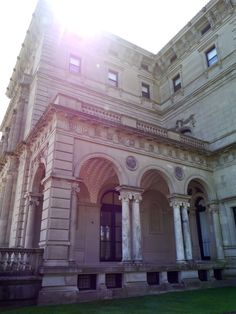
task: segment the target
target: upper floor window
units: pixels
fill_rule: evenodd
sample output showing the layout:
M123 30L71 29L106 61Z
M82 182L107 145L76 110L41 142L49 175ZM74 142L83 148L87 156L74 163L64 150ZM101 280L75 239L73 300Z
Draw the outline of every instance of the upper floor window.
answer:
M111 70L109 70L108 73L108 81L109 85L113 86L114 87L118 87L118 72Z
M81 59L79 57L71 56L70 55L69 64L69 71L73 73L80 73L81 71Z
M235 222L236 225L236 207L232 207L233 214Z
M205 54L206 54L207 63L208 67L210 67L214 64L217 63L218 59L217 51L215 46L213 46L208 50L207 50Z
M170 59L170 64L171 64L175 62L177 58L177 57L175 53Z
M141 69L144 70L148 71L149 69L148 65L144 63L141 63Z
M201 31L201 35L203 35L208 32L211 28L211 26L209 22L208 24L203 27Z
M179 91L177 90L181 89L181 81L180 74L177 74L172 80L173 82L173 86L174 92Z
M142 83L141 87L142 97L144 97L150 99L150 86L148 84L144 83Z

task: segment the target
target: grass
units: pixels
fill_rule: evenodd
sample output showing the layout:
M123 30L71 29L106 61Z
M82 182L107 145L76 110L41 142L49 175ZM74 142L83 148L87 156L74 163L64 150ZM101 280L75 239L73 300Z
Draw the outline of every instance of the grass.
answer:
M76 304L51 306L31 306L19 309L9 310L0 313L23 314L86 314L119 314L123 313L132 314L152 314L156 313L161 314L173 314L177 313L182 314L219 314L236 312L236 287L227 287L223 288L209 289L180 292L174 292L158 295L122 299L110 300Z

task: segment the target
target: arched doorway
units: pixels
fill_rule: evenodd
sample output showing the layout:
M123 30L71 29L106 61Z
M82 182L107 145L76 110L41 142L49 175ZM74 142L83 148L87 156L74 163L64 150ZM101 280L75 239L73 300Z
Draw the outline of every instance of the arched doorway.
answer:
M122 257L122 210L121 203L119 199L119 195L116 191L112 190L113 191L108 191L103 194L101 201L102 205L101 204L100 223L100 261L121 261Z
M192 180L189 184L188 189L188 193L191 197L191 202L190 200L191 205L189 215L190 226L192 239L193 253L193 258L199 260L197 259L204 260L210 260L215 250L213 243L214 243L211 228L212 223L211 218L209 212L207 208L207 194L202 184L196 180Z
M175 240L174 233L173 214L169 205L168 196L170 193L168 185L164 177L160 171L154 170L148 170L143 176L141 182L141 187L144 189L143 198L141 205L142 238L143 250L143 258L144 262L159 264L168 263L170 264L175 262L176 258L175 253Z
M45 175L45 168L44 164L41 163L38 167L38 168L35 174L32 186L32 190L29 194L28 205L28 213L26 231L26 244L25 244L27 248L35 248L39 247L41 227L42 218L43 198L43 189L42 180L44 179Z

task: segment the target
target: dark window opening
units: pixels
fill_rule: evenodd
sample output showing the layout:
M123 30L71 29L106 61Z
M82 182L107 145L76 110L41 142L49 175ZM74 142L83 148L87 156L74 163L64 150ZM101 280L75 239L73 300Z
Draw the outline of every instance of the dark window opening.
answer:
M174 63L177 58L176 54L174 55L170 58L170 64Z
M80 73L81 71L81 59L77 57L73 56L70 56L69 63L69 71L72 73Z
M109 70L108 73L108 79L109 85L113 86L114 87L118 87L118 72L111 70Z
M121 288L122 286L122 274L118 273L114 273L110 274L106 274L106 278L105 279L106 283L106 287L109 289L110 288Z
M78 289L81 290L96 290L96 274L85 274L81 275L78 275Z
M179 281L178 275L178 271L169 271L168 273L167 271L167 276L168 282L172 284L174 283L178 283Z
M206 50L206 55L207 63L208 67L210 67L216 63L217 63L218 59L217 51L215 46L211 47L207 52Z
M201 31L201 35L203 35L208 32L211 28L211 25L208 23Z
M159 285L160 280L159 279L159 272L147 272L147 283L150 285Z
M180 74L179 74L175 76L172 81L173 81L173 86L174 92L179 91L177 90L181 89L181 83Z
M115 191L108 191L103 195L102 200L102 204L100 218L100 261L121 261L122 257L122 209L121 204L118 197L120 195Z
M234 217L235 224L236 226L236 207L232 207L232 209Z
M214 269L214 276L216 280L222 280L223 279L222 276L222 269Z
M141 63L141 69L148 71L149 69L147 64L143 63Z
M141 88L142 93L142 97L144 97L150 99L150 86L148 84L144 83L142 83Z
M198 276L200 281L208 281L208 271L206 270L198 270Z

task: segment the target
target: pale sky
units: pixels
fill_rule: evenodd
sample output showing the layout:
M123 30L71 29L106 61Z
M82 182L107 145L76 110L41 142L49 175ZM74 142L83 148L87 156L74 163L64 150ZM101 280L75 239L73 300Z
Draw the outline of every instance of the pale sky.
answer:
M182 27L208 3L208 0L148 0L143 1L139 0L53 0L59 7L63 2L67 5L60 8L60 12L68 12L71 21L74 17L77 21L82 18L82 22L84 26L87 24L89 28L94 27L99 28L98 25L104 29L121 37L137 45L156 54ZM37 0L0 0L0 37L1 41L0 58L0 122L1 122L7 107L9 100L5 95L6 90L22 44L32 16ZM72 10L70 14L70 7Z

